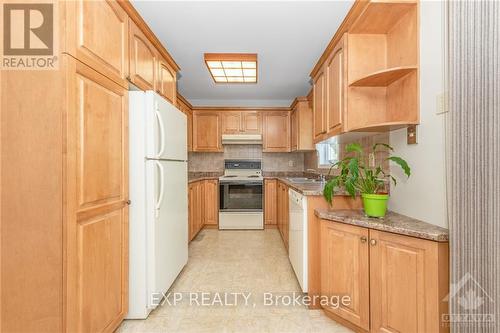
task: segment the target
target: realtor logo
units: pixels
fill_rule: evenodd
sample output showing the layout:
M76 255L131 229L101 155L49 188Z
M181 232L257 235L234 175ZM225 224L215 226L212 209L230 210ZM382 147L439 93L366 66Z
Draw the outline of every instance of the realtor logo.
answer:
M456 304L455 313L451 313L443 315L443 323L453 323L456 325L466 325L469 323L481 323L485 325L491 324L495 322L495 317L493 313L489 313L489 311L485 310L485 306L494 303L493 299L488 294L484 289L470 273L466 273L459 281L450 285L450 293L442 300L444 301Z
M2 17L3 21L2 26L3 31L2 35L3 39L2 46L2 69L22 69L35 70L42 69L56 69L57 56L56 41L56 5L47 2L27 3L12 2L2 4Z

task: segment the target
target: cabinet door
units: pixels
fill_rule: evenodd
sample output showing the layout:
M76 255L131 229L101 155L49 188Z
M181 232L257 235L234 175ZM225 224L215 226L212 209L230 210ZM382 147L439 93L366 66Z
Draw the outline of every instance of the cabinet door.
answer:
M197 216L195 230L195 236L202 228L204 223L205 215L204 213L205 211L204 188L205 190L204 183L205 182L199 181L201 182L197 182L196 192L197 210Z
M291 113L290 117L291 129L291 151L296 151L298 148L298 141L299 135L298 130L298 114L297 109L294 109Z
M155 86L157 66L157 52L152 44L138 27L129 19L129 46L130 68L130 81L142 90L154 90Z
M222 114L221 112L222 124L222 134L235 134L240 133L241 129L241 113L239 112L223 112Z
M265 200L264 211L265 225L277 225L277 180L273 179L269 179L265 180L264 195Z
M350 302L340 303L339 307L325 306L325 310L329 311L366 330L369 330L369 260L368 229L325 220L321 220L320 242L321 252L321 295L344 297L350 297Z
M290 123L289 112L267 112L264 117L263 149L264 152L290 152L290 129L289 131Z
M320 72L314 81L313 86L313 133L315 141L321 141L323 137L326 132L325 109L325 76L323 72Z
M262 132L262 120L261 113L257 112L250 111L246 111L241 113L241 130L246 134L261 134Z
M65 12L66 26L66 52L70 54L87 65L126 88L128 87L126 80L128 75L128 16L118 3L114 0L106 1L92 1L79 0L64 2L66 8Z
M370 290L371 312L371 327L373 332L439 332L442 328L440 324L439 304L442 299L439 295L438 276L438 243L430 241L378 231L370 230ZM444 261L441 265L448 265Z
M201 111L200 113L195 111L193 115L193 151L218 152L222 150L221 145L221 130L219 113Z
M218 226L218 198L219 200L218 181L216 180L206 180L204 186L205 186L204 191L205 207L204 211L205 215L205 219L204 224L207 225Z
M327 126L328 136L339 134L341 131L342 119L344 108L345 81L344 70L344 57L343 38L334 49L326 64L327 83L326 92Z
M67 262L67 332L89 332L114 331L127 312L128 296L128 107L127 90L78 61L68 57L68 76L67 149L67 191L66 196L68 221L66 226Z
M177 96L176 87L176 73L165 60L160 58L158 62L158 74L157 91L174 105L176 104L176 94Z

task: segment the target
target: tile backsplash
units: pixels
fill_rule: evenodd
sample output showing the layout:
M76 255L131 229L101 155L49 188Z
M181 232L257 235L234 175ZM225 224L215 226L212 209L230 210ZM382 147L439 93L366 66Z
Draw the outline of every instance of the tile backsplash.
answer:
M326 174L328 169L318 168L318 160L316 151L310 152L280 153L263 153L261 145L224 145L224 152L218 153L208 153L192 152L188 154L188 168L190 172L222 172L224 168L224 159L261 159L262 163L263 171L272 172L300 172L309 169L313 169ZM353 141L360 142L367 156L371 149L374 143L389 143L389 135L386 133L378 133L351 140ZM389 164L386 160L388 154L385 150L376 153L375 159L377 164L381 163L383 167L384 171L389 171ZM341 140L340 153L340 158L345 157L344 150L346 144L351 142L347 140Z
M389 144L389 133L377 133L375 134L370 134L364 137L359 138L351 140L339 140L343 141L340 145L339 150L340 154L339 158L341 159L345 157L345 146L350 143L357 142L361 144L363 148L366 158L368 158L368 154L372 151L372 146L376 143L382 143ZM318 161L317 152L315 151L313 152L308 152L304 154L304 170L313 169L325 174L330 170L326 168L318 168ZM376 165L381 164L384 172L389 172L389 162L387 161L388 153L386 150L379 150L375 155L375 161ZM365 163L369 163L366 160Z
M224 159L262 159L262 166L264 171L304 171L304 153L300 152L294 153L263 153L261 145L224 145L224 153L206 153L192 152L188 154L188 167L190 172L221 172L224 168Z

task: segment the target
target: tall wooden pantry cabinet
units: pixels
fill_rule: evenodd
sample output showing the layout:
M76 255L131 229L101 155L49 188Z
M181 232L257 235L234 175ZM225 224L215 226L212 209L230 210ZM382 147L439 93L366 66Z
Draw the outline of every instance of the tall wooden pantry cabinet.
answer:
M130 203L128 189L128 82L150 77L140 72L150 69L130 54L143 57L144 53L135 42L138 35L147 38L155 59L170 57L127 1L78 1L54 2L59 14L54 23L58 28L58 68L53 70L13 70L0 72L1 92L1 282L0 332L112 332L118 327L128 310L128 207ZM175 88L170 84L162 93L171 96ZM161 66L154 62L153 70L158 71ZM167 64L176 72L178 68L172 64ZM156 71L151 76L157 78Z

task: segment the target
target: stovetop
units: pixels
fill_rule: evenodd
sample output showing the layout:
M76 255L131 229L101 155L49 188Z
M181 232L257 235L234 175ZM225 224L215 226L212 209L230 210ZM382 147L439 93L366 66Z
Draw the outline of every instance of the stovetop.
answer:
M261 160L225 160L225 166L224 175L219 178L219 180L234 181L250 181L254 182L263 180L261 168Z

